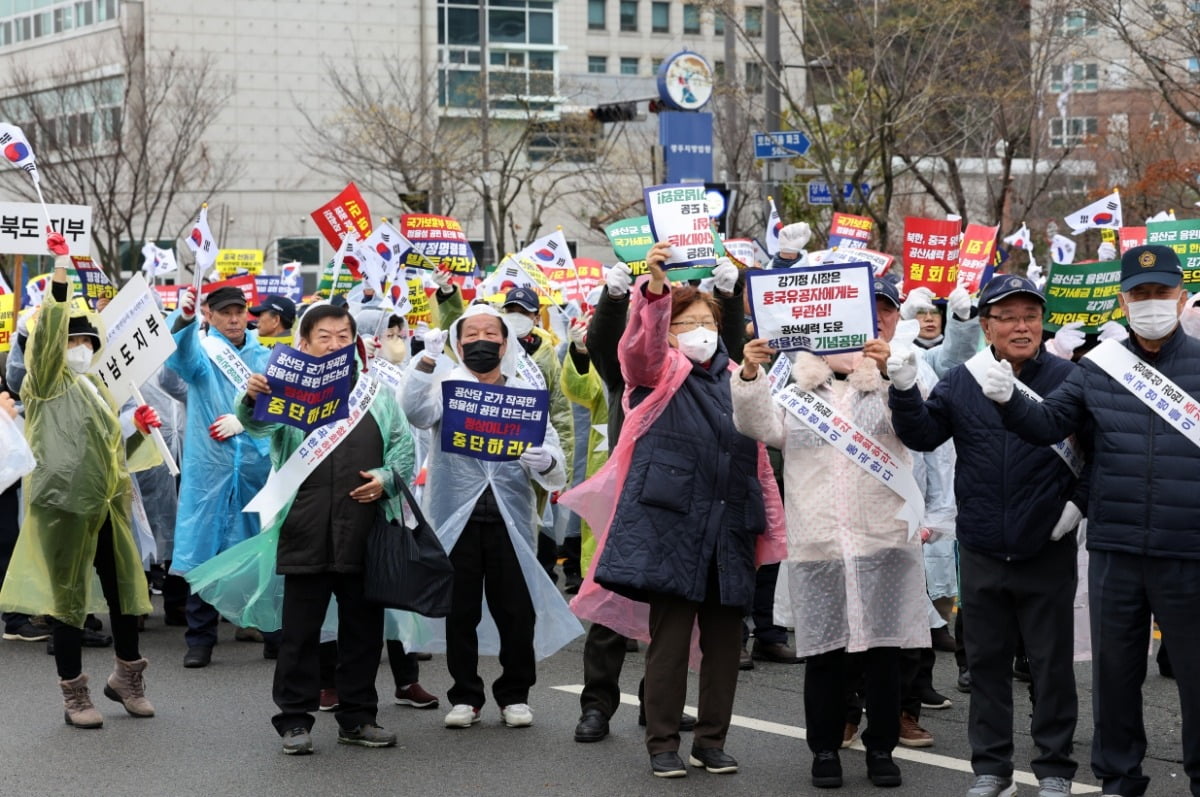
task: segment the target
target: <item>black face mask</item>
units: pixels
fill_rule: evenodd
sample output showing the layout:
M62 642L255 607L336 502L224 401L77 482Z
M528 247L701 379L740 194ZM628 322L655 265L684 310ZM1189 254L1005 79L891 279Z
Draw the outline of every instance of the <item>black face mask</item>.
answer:
M462 345L463 355L463 363L473 372L479 374L489 373L498 368L501 362L500 348L501 344L497 342L484 340L478 340Z

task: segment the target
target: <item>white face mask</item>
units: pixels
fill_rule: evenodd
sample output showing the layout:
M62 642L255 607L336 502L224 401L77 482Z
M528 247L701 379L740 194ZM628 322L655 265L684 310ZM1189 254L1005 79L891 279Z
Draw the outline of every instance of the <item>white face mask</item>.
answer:
M384 339L381 354L387 361L393 364L399 364L403 362L407 356L408 351L407 342L402 339Z
M691 331L677 335L678 347L679 351L692 360L701 363L710 360L716 351L718 342L718 335L716 331L707 329L703 327L699 327Z
M528 316L518 313L503 313L503 320L506 326L519 338L523 338L529 335L534 327L534 320Z
M1130 329L1139 336L1147 340L1157 340L1167 337L1174 328L1179 319L1179 304L1177 298L1167 300L1146 300L1127 303L1127 312Z
M66 353L66 362L69 368L74 372L78 374L82 374L86 373L90 366L93 358L93 352L89 345L77 345L69 348Z

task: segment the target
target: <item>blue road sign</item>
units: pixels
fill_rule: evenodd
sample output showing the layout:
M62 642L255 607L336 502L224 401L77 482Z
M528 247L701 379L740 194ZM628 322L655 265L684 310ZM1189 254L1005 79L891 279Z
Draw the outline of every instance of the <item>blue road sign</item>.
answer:
M807 185L807 197L809 205L832 205L832 193L829 185L823 181L810 181ZM846 182L842 187L842 199L847 202L855 195L855 184ZM869 183L863 183L859 185L863 199L868 198L872 189Z
M811 142L802 131L779 131L768 133L754 133L755 159L773 159L792 158L805 155L811 147Z

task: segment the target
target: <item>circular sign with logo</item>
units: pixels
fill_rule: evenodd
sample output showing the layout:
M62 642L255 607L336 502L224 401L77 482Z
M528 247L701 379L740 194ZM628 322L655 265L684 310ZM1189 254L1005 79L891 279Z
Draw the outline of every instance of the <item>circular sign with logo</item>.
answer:
M713 92L713 70L705 58L697 53L684 50L665 59L660 66L657 75L658 90L661 98L667 105L678 110L689 111L699 110L709 102Z

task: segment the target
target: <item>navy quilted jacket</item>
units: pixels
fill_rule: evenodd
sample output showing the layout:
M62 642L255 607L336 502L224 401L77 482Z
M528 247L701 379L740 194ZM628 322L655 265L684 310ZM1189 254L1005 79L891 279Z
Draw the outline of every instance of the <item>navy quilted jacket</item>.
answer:
M1042 442L1082 428L1090 419L1094 462L1088 516L1087 548L1161 557L1200 559L1200 449L1168 424L1119 383L1085 358L1062 386L1039 405L1017 394L1003 408L1004 423L1030 441ZM1123 344L1194 398L1200 397L1200 343L1178 328L1156 355L1145 351L1131 338Z
M662 593L701 603L713 583L719 588L719 603L749 609L754 599L756 536L765 530L765 510L757 472L757 443L734 429L727 356L723 343L707 369L697 364L650 429L635 445L630 470L602 553L595 567L595 581L612 591L635 600L646 601L651 593ZM635 401L646 394L641 387L634 394Z
M956 535L961 545L977 553L1012 560L1029 559L1046 545L1067 500L1073 500L1082 511L1086 506L1086 490L1058 454L1047 445L1031 444L1005 428L999 407L984 396L981 387L965 366L959 366L949 371L924 402L917 387L902 392L891 387L889 400L895 432L908 448L929 452L952 437L956 450L955 491L957 506ZM1019 379L1044 398L1065 381L1078 366L1042 351L1022 366Z

